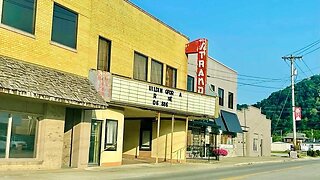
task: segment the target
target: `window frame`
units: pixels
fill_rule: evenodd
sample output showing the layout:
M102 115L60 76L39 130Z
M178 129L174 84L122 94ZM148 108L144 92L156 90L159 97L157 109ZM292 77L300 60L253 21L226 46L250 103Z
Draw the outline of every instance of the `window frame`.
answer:
M105 136L104 143L104 151L117 151L118 139L118 124L119 124L117 120L110 119L106 119L105 122L105 134L104 138ZM112 144L108 143L107 144L108 128L108 121L116 122L116 129L115 133L116 137L115 140L116 142ZM113 145L115 144L115 146L113 147L107 147Z
M0 110L0 113L7 113L8 115L8 122L7 126L6 143L7 144L9 140L9 148L7 151L6 147L4 153L5 153L5 157L0 159L1 162L1 159L5 160L14 159L36 159L38 158L38 154L39 140L38 142L39 134L39 122L43 119L43 115L39 114L20 112L8 111L4 111ZM12 130L14 126L14 121L13 117L14 115L17 116L32 116L35 118L36 118L34 139L33 154L34 157L10 157L11 145L12 139L11 139L13 135L12 132ZM10 136L7 136L9 128L10 127L11 127L10 134ZM9 120L10 119L11 117L11 120ZM10 123L12 124L9 124Z
M151 59L151 69L150 78L150 82L161 85L163 84L163 70L164 64L161 62L157 60L153 59ZM161 82L160 83L154 82L152 80L152 72L153 74L152 66L153 68L152 63L156 63L160 65L161 65Z
M230 92L228 92L228 108L233 109L234 109L234 93ZM232 99L230 97L231 95Z
M139 52L135 51L134 50L134 55L133 70L133 79L141 81L148 81L148 63L149 59L148 56L145 55ZM145 58L146 60L145 64L146 62L145 73L146 71L145 75L145 79L142 80L142 79L135 78L135 59L136 61L135 56L136 54Z
M220 88L218 88L219 105L221 106L224 106L224 89ZM220 91L222 94L222 96L220 96Z
M36 23L37 6L38 0L34 0L34 2L33 17L32 31L31 33L16 27L14 27L10 25L3 23L3 5L5 0L0 0L0 27L5 28L12 31L28 36L33 37L35 36L35 32L36 28L35 29Z
M79 27L78 29L79 19L79 13L67 7L56 2L53 2L52 19L51 24L52 22L51 32L51 36L50 40L54 45L61 46L64 48L73 50L77 50L78 42L78 33ZM53 28L54 24L53 26L54 14L54 9L55 5L59 6L61 8L71 12L72 13L76 14L75 31L75 42L74 46L76 47L71 47L67 45L60 43L62 42L57 42L57 41L52 39L53 32Z
M99 59L100 47L101 49L100 44L100 40L105 40L108 44L109 42L108 53L107 58L107 62L106 62L108 66L107 67L104 71L103 69L102 71L110 72L111 66L111 51L112 41L108 39L103 37L104 36L99 36L98 39L98 47L97 62L97 70L100 70L102 69L99 69Z
M187 91L190 92L194 92L195 83L193 82L195 82L195 78L193 76L189 75L187 75ZM192 84L191 89L189 89L189 79L192 79Z
M258 150L258 138L253 138L253 151L257 152Z
M177 69L171 66L167 65L166 68L166 82L165 86L172 88L176 88L177 86L177 78L178 74L177 76L178 72ZM167 82L168 79L167 78L168 69L172 69L174 73L175 70L175 74L174 81L175 79L174 84L173 86L168 85L171 83L167 84L168 80Z

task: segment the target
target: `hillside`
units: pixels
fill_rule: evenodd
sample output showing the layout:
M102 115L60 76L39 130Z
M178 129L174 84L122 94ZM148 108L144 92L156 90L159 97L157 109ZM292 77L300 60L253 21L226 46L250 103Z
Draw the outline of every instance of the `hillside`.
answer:
M320 138L320 79L320 75L315 75L311 77L303 80L295 85L295 94L296 106L301 107L302 109L302 120L297 122L297 132L305 132L311 138L311 131L315 134L312 136L319 136L315 138ZM262 113L272 120L272 134L285 134L292 131L291 108L291 88L290 86L282 90L272 93L268 98L261 101L254 105L262 110ZM284 108L282 114L281 113L283 106Z

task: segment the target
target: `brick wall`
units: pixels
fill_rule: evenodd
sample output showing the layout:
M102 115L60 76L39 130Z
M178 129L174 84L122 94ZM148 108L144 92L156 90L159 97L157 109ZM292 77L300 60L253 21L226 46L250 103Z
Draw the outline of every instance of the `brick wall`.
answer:
M98 47L98 37L102 36L112 41L111 60L111 70L113 73L129 77L133 77L133 59L134 51L137 51L149 57L155 59L178 69L178 88L185 88L186 84L187 66L187 59L184 53L184 47L188 40L186 37L174 31L127 2L123 0L111 0L107 1L89 0L75 1L77 0L56 0L56 2L78 13L79 13L78 24L78 28L77 49L74 51L51 44L51 36L53 9L53 0L42 0L37 3L35 31L35 36L22 33L18 33L10 28L0 25L0 54L16 58L22 60L84 76L88 76L89 69L96 68L96 63Z

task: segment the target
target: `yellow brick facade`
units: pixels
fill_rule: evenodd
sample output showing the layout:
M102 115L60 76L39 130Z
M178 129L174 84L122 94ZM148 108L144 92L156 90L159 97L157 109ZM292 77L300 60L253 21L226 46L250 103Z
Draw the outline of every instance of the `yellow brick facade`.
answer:
M178 73L177 80L177 88L186 89L187 65L187 58L184 52L185 44L189 41L186 37L176 32L162 23L156 20L124 0L111 0L107 1L97 0L38 0L36 9L35 34L33 35L17 31L10 27L0 24L0 54L33 63L87 77L90 69L96 69L97 64L98 40L99 35L112 41L111 52L111 72L120 75L128 77L133 77L133 68L134 50L149 57L149 62L152 58L170 66L176 68ZM51 37L53 10L54 1L55 2L78 13L77 49L73 50L56 45L51 42Z

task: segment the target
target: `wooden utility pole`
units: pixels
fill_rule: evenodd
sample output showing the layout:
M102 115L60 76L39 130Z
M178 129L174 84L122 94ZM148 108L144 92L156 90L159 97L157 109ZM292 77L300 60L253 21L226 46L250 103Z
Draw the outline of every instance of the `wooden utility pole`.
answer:
M296 74L295 75L294 61L298 59L302 59L302 56L297 56L289 55L291 56L286 56L282 57L282 59L290 61L291 67L291 82L292 104L292 114L293 130L293 140L294 150L296 150L296 144L297 146L296 137L296 129L295 112L295 104L294 87L294 77Z

